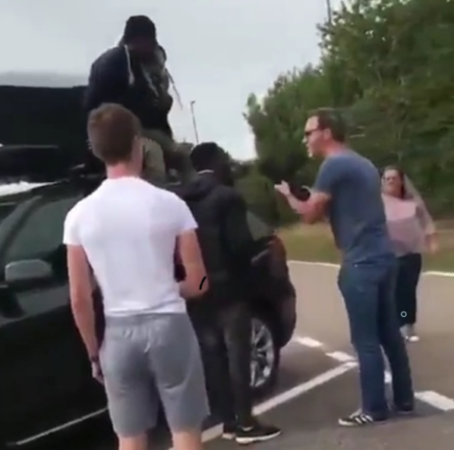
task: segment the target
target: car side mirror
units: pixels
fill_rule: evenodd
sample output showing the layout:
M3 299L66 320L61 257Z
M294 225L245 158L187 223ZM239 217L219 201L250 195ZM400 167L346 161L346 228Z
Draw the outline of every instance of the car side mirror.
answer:
M9 284L14 284L48 280L52 278L53 272L51 265L43 260L37 259L33 259L31 260L22 260L10 262L6 265L4 273L5 277L5 282Z

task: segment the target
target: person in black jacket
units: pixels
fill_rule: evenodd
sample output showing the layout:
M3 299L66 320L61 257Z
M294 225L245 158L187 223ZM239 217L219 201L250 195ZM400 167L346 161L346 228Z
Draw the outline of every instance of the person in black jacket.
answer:
M154 184L161 185L165 183L167 169L174 168L181 172L187 172L190 168L188 156L179 152L174 140L168 118L173 102L169 90L170 74L166 67L167 54L158 41L155 24L146 16L132 16L127 20L120 44L106 51L95 60L91 67L88 85L85 95L85 108L88 113L104 103L118 103L125 107L136 115L141 122L145 153L144 178Z
M251 260L254 255L256 244L250 233L247 221L247 210L245 202L233 186L233 178L227 153L214 143L203 143L194 147L190 155L193 167L198 172L196 177L188 184L180 186L179 195L186 201L198 224L198 236L210 286L210 291L206 299L190 304L192 318L197 322L196 328L200 333L199 339L210 362L206 365L207 381L216 403L214 409L219 410L223 424L223 438L234 439L240 444L248 444L270 439L281 434L277 427L260 424L252 415L252 400L250 362L250 353L251 320L248 311L247 302L250 289L248 285L251 268Z

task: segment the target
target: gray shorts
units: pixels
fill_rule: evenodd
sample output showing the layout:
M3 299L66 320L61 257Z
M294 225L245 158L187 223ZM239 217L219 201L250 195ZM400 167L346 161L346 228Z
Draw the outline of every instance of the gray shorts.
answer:
M209 414L209 409L202 362L199 345L191 321L186 314L152 314L123 317L107 317L105 334L100 354L100 359L108 402L108 407L114 430L119 436L128 437L135 436L155 427L160 402L161 401L168 424L172 432L201 429L203 421Z

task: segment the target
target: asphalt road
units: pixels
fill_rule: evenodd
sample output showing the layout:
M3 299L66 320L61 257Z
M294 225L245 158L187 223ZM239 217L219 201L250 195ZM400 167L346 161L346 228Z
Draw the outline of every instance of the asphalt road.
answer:
M422 450L431 447L440 450L451 449L454 435L454 378L451 371L454 361L452 346L454 339L453 315L454 311L454 277L424 274L420 283L419 312L419 332L421 339L420 343L409 344L415 387L418 394L418 415L414 418L395 421L365 429L347 430L338 428L336 421L339 416L356 410L358 405L358 388L357 373L354 369L309 391L264 415L264 419L278 423L284 430L282 437L272 443L261 445L266 450L272 446L284 449L326 450L342 448L351 450L378 449ZM344 306L336 286L337 268L311 264L291 263L292 278L297 288L299 319L297 333L300 338L301 347L313 344L313 348L331 359L343 360L347 354L352 355ZM310 370L312 363L310 359L301 359L301 372ZM225 445L213 441L216 450L221 450Z
M364 450L398 449L403 450L426 450L430 447L440 450L451 450L454 434L454 378L450 372L453 366L454 319L454 277L435 275L423 275L420 285L420 342L409 344L413 372L418 399L418 412L415 417L396 420L364 429L345 430L338 427L337 418L355 411L359 406L357 373L349 340L348 330L343 303L336 286L337 267L302 263L290 263L292 277L298 292L298 322L295 340L284 349L278 390L271 397L256 407L263 420L274 423L283 429L282 436L268 443L259 444L265 450L278 449L287 450L329 450L333 449ZM113 440L105 423L94 428L80 440L73 441L71 447L75 449L108 450L113 449ZM204 433L208 450L225 450L235 447L234 443L221 441L218 437L220 427L212 427ZM170 444L164 436L153 437L153 448L167 450ZM87 446L87 439L90 435L91 442Z

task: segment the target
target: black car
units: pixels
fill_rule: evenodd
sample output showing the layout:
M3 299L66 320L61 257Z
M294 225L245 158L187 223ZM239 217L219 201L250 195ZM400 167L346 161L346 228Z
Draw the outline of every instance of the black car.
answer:
M84 114L81 105L84 87L78 80L52 75L9 74L0 78L0 143L6 144L0 150L0 448L26 445L106 414L106 400L102 387L92 379L86 353L70 312L65 249L61 242L64 218L69 209L79 200L94 190L104 178L99 164L87 157ZM251 382L258 396L272 390L278 375L280 350L291 338L296 322L295 291L290 281L284 247L273 231L251 213L249 219L251 231L258 242L254 277L258 280L254 296L250 300L253 323L251 364L252 370ZM24 146L23 142L36 144Z
M29 146L2 146L0 153L0 230L0 447L25 444L106 413L106 401L102 387L92 379L85 350L72 318L70 309L65 249L62 243L62 232L65 215L73 205L96 188L104 177L102 173L91 171L85 166L65 169L65 160L59 147ZM260 244L256 260L256 279L267 280L262 284L258 283L255 295L250 300L253 323L251 364L252 368L252 386L261 395L272 388L278 373L280 349L291 339L295 324L295 292L289 278L284 248L281 243L259 219L251 214L250 225ZM49 167L44 167L39 161L47 161Z

